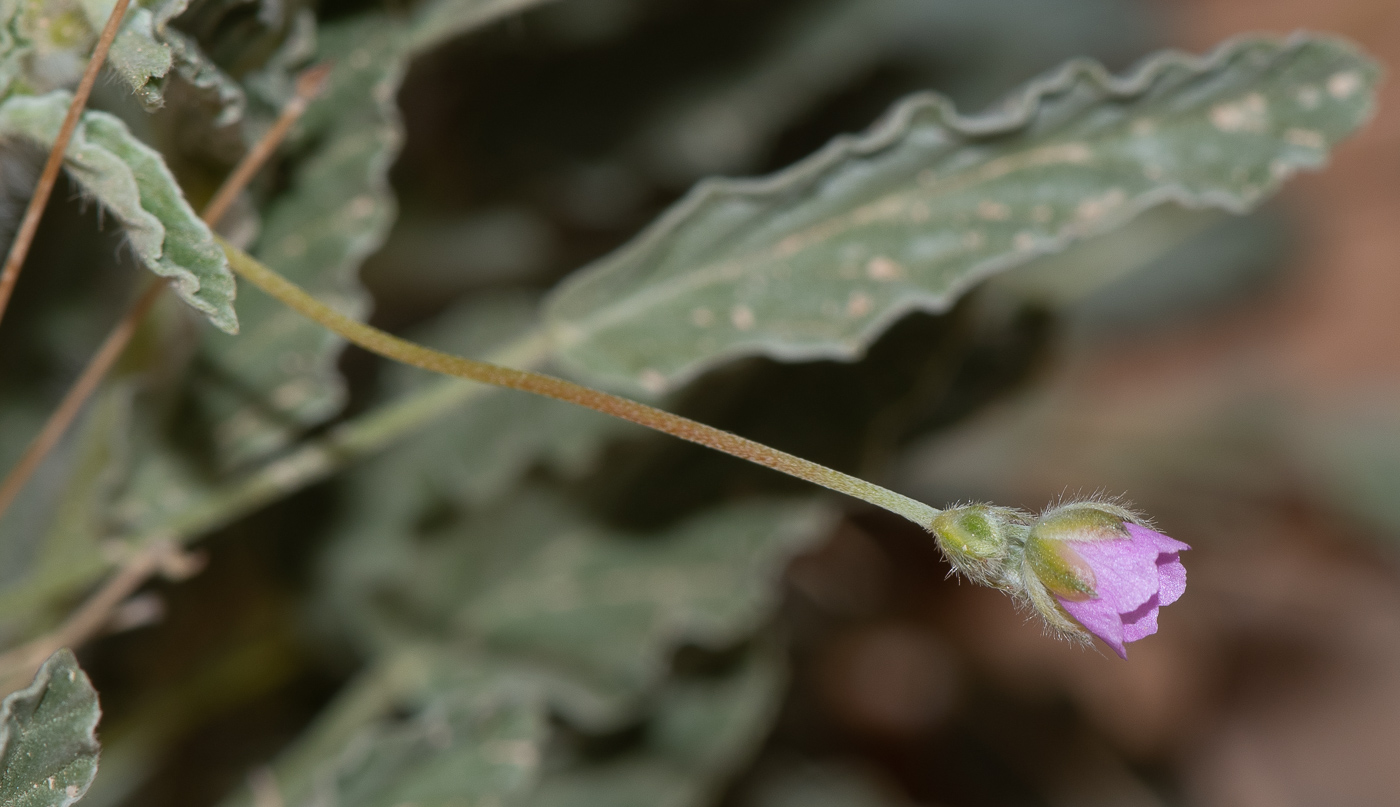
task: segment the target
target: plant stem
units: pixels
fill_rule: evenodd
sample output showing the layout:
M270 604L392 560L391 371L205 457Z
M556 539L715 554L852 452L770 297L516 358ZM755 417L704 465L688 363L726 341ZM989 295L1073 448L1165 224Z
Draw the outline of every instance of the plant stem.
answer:
M864 480L713 427L644 404L547 375L454 356L403 340L346 316L319 302L310 294L236 248L223 243L232 271L313 321L373 353L431 371L565 401L651 428L764 466L862 500L903 516L926 529L939 510Z
M26 210L0 274L0 319L2 319L53 188L63 164L68 146L129 4L131 0L118 0L106 22L79 83Z
M156 280L151 283L113 328L16 464L0 483L0 517L4 514L48 454L58 443L88 399L120 357L139 326L166 288L166 280ZM311 100L319 93L329 73L330 65L321 65L306 70L298 77L295 95L284 107L275 123L243 157L205 207L201 219L212 228L223 218L232 203L272 155Z

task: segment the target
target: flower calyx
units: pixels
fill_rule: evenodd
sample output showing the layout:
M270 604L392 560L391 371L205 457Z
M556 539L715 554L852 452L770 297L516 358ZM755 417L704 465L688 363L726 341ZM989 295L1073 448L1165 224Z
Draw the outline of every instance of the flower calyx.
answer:
M958 573L976 583L1012 592L1020 588L1019 565L1031 518L1030 514L1015 509L982 504L970 504L946 509L934 518L929 527L940 549Z

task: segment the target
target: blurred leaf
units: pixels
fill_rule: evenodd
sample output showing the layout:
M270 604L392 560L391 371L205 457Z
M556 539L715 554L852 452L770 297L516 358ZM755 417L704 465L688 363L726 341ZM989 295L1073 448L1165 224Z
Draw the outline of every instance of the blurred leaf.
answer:
M1206 57L1161 53L1124 78L1112 78L1099 65L1079 60L1035 82L987 117L961 119L941 97L920 94L901 103L866 136L839 138L818 154L782 172L760 180L707 180L632 243L559 286L547 309L560 360L584 373L637 392L661 393L726 360L755 353L786 360L856 357L895 319L913 309L944 311L972 284L988 275L1118 226L1145 209L1168 200L1241 212L1253 206L1296 170L1321 166L1328 148L1369 116L1377 66L1351 46L1336 39L1301 35L1286 40L1248 39L1228 44Z
M808 504L754 501L721 506L651 535L632 534L592 521L553 494L527 489L486 512L456 518L395 508L392 503L401 492L384 490L369 509L348 513L343 541L329 556L329 610L372 645L389 649L415 639L464 641L497 657L539 667L547 677L568 680L567 710L585 724L607 723L662 675L668 654L681 642L719 648L743 639L771 614L777 603L776 582L787 560L822 535L828 514ZM394 510L375 519L371 509Z
M411 22L406 33L406 48L412 52L423 52L454 36L483 27L507 16L520 13L552 0L438 0L426 5Z
M178 296L225 332L236 333L239 325L232 305L236 287L223 253L214 242L209 229L192 210L159 153L138 141L120 120L103 112L87 111L74 133L65 164L70 176L120 222L138 259L150 270L167 279ZM0 103L0 136L21 137L47 147L53 143L72 97L65 91L57 91L41 97L17 96Z
M403 142L402 126L395 98L413 54L533 4L536 0L483 2L440 0L409 21L383 13L364 14L323 26L317 33L315 59L336 65L325 89L303 116L301 141L316 145L293 169L289 189L269 206L255 253L271 267L349 315L364 318L369 303L356 277L361 263L383 243L397 210L387 174ZM343 340L263 294L251 293L239 302L246 338L231 341L212 334L203 344L207 366L198 394L211 421L217 454L225 466L239 465L284 447L304 429L333 415L343 406L345 391L336 364Z
M867 776L856 770L833 764L810 765L792 765L760 778L749 798L743 802L746 807L890 807L904 802L890 798Z
M469 691L446 693L405 724L398 726L376 726L352 741L306 803L318 807L375 807L410 804L420 807L450 807L518 803L519 795L533 783L547 730L545 710L536 702L515 702Z
M642 736L638 746L614 757L595 760L581 754L549 771L529 801L530 807L698 807L712 802L735 769L757 748L776 714L787 675L780 654L764 646L749 653L737 670L722 677L673 680L663 689L642 728Z
M18 0L7 0L0 9L0 97L15 93L42 93L77 81L83 69L83 53L96 38L96 32L87 25L78 2L23 3Z
M0 708L0 803L16 807L64 807L79 800L87 790L97 771L99 747L94 732L101 714L96 693L70 651L62 648L44 663L29 686L6 697Z
M499 651L556 664L605 691L623 694L641 690L660 674L667 652L682 642L720 648L743 638L774 611L778 599L777 582L788 559L819 537L826 515L808 505L755 502L724 505L688 519L654 536L634 536L585 522L548 501L526 495L515 501L513 507L551 514L554 525L549 539L508 574L477 579L477 596L461 599L454 622L457 631ZM517 532L500 524L491 540L500 541Z
M195 88L212 96L218 110L211 123L212 127L219 128L232 125L242 119L246 105L245 92L240 85L220 69L204 54L194 39L174 29L167 29L162 36L172 55L174 73Z

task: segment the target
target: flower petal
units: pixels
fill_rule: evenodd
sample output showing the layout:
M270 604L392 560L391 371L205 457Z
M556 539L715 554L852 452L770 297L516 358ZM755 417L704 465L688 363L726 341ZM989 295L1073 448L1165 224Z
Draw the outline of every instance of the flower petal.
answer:
M1068 600L1057 597L1061 605L1082 625L1091 633L1097 636L1113 649L1121 658L1126 659L1126 650L1124 646L1124 626L1118 610L1109 602L1103 598L1079 601Z
M1155 595L1133 612L1121 614L1125 642L1134 642L1153 634L1158 630L1157 618L1160 607L1159 595Z
M1177 552L1160 554L1156 561L1159 578L1159 592L1160 604L1164 606L1169 605L1181 597L1186 586L1186 571Z
M1100 600L1105 601L1119 613L1132 611L1145 603L1158 592L1158 574L1156 560L1160 552L1152 540L1141 541L1133 538L1073 542L1072 547L1094 572L1095 592Z
M1146 527L1129 522L1124 524L1133 539L1151 544L1157 547L1159 552L1170 553L1183 551L1192 549L1189 545Z

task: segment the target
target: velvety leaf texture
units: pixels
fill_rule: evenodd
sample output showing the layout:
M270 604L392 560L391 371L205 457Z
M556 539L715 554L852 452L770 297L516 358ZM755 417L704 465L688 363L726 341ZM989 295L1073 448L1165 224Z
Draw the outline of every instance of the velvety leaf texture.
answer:
M548 321L562 362L601 381L640 393L661 393L730 358L759 354L786 360L857 357L895 319L912 310L944 311L977 280L1121 224L1143 210L1167 201L1239 212L1253 207L1297 170L1322 166L1330 147L1370 116L1377 66L1349 44L1329 37L1299 35L1286 39L1237 39L1203 58L1169 51L1151 58L1124 77L1113 77L1094 62L1076 61L1038 80L987 115L961 118L942 97L925 93L904 100L866 135L839 138L814 156L765 179L706 181L630 244L560 285L548 305Z
M167 279L178 296L225 332L236 333L239 325L233 307L235 284L226 260L207 227L192 210L160 154L136 139L119 119L103 112L89 111L84 114L69 147L65 167L72 178L121 224L138 259L150 270ZM64 90L41 96L14 96L0 104L0 137L20 137L46 147L53 143L72 96Z
M79 800L87 790L97 771L99 747L94 732L101 714L95 690L69 650L63 648L46 661L28 687L6 697L0 708L0 803L10 807L65 807Z

